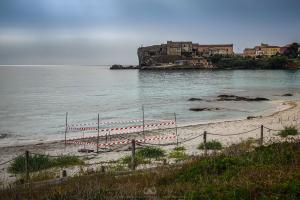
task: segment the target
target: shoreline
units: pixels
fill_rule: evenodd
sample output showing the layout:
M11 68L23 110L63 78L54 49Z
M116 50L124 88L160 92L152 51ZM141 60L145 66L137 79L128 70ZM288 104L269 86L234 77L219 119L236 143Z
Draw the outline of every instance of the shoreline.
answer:
M265 117L271 117L282 112L287 111L296 107L298 101L300 102L300 100L295 100L291 101L278 100L270 102L274 104L274 109L265 111L266 112L261 113L261 115L256 115L254 119L257 119ZM233 122L238 122L246 120L248 120L244 117L238 117L236 118L220 119L204 121L202 122L191 122L193 123L186 122L176 126L178 127L176 128L183 129L181 128L186 128L210 125ZM55 140L43 141L44 142L38 141L34 141L34 142L22 145L20 145L0 146L0 150L4 148L22 148L32 146L36 146L47 145L63 143L65 141L61 139L53 139ZM171 128L163 128L155 130L151 131L151 130L148 132L160 132L169 129L173 129ZM1 160L1 155L0 157L0 162Z
M215 119L211 120L199 121L188 122L188 121L176 124L178 128L182 128L192 126L208 125L213 124L227 122L231 122L244 120L248 117L245 115L246 116L241 116L233 118ZM24 144L20 144L17 141L18 144L10 144L6 145L0 144L0 149L4 148L15 147L23 147L35 145L43 145L60 143L64 142L64 138L63 140L62 137L58 137L47 140L27 139L23 140ZM290 101L282 100L273 100L269 102L273 105L271 109L270 108L262 112L255 115L256 117L263 116L267 116L276 112L284 111L286 108L287 110L286 106L280 105L281 104L285 102L289 102ZM152 130L155 131L160 131L166 129L170 129L168 128L161 128L163 129ZM0 162L1 160L1 155L0 157ZM9 139L7 138L2 138L5 139Z
M275 102L275 107L272 113L267 113L264 115L251 119L239 119L229 120L199 124L200 123L180 126L177 128L178 132L178 140L183 141L201 134L206 131L217 135L209 135L207 140L218 140L225 146L240 142L248 138L259 138L260 130L250 132L246 134L237 136L225 136L228 134L243 132L257 128L263 125L269 128L277 130L289 125L295 125L299 130L300 126L300 100L295 100L293 101L279 101ZM125 147L123 147L117 151L113 151L99 154L91 153L79 153L78 151L83 145L68 144L65 149L64 141L56 141L31 145L0 147L1 154L0 157L0 163L2 163L24 153L27 150L31 152L52 155L77 155L91 157L87 162L91 164L87 169L93 169L97 168L97 163L101 162L117 160L126 155L130 155L130 152L128 148L129 144ZM179 145L185 147L187 155L199 155L203 153L196 148L202 141L202 137L182 143ZM6 170L9 164L0 167L0 182L11 182L16 179L10 175ZM163 129L146 132L148 136L165 136L174 133L174 128L166 128L168 129ZM280 137L275 136L275 132L265 130L264 139L266 144L271 140L280 140ZM169 141L174 142L174 145L162 146L161 148L165 150L168 154L176 145L174 139ZM135 133L128 135L128 140L139 136L141 139L141 134ZM66 168L71 171L70 173L77 174L73 171L78 171L78 167ZM168 143L168 141L152 141L151 143ZM111 148L115 148L119 146L114 146Z

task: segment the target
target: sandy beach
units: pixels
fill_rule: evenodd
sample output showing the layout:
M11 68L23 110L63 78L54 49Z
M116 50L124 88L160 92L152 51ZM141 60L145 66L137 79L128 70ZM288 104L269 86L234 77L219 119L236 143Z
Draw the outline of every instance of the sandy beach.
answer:
M204 153L197 149L198 144L204 140L201 135L204 131L208 132L207 140L218 140L225 146L245 140L250 137L255 138L260 138L260 126L264 125L264 143L266 144L271 140L280 140L280 138L276 135L277 131L272 131L282 129L286 126L295 125L299 130L300 126L300 101L273 101L275 112L271 113L266 113L261 116L257 116L252 119L243 119L218 122L214 122L203 124L199 124L182 126L177 128L178 140L181 146L185 146L189 155L196 155ZM66 148L63 141L58 142L44 143L30 145L19 146L1 147L0 150L0 162L2 163L11 159L23 153L27 150L31 152L43 154L56 155L68 154L77 155L86 155L92 158L85 162L91 164L103 161L117 160L125 155L130 155L128 148L131 144L124 145L117 150L96 155L95 153L78 153L78 149L83 147L83 145L68 144ZM0 166L0 182L5 183L13 181L16 178L6 172L10 163ZM146 132L147 137L160 136L168 136L175 133L175 128L171 128L167 129ZM176 146L176 140L175 138L167 140L154 140L146 143L162 144L165 143L174 143L174 145L162 146L162 148L168 152ZM133 134L128 134L127 139L137 138L141 139L142 135L137 133ZM231 134L237 134L240 133L244 133L239 135L235 135L227 136ZM112 149L113 149L119 146L113 146Z

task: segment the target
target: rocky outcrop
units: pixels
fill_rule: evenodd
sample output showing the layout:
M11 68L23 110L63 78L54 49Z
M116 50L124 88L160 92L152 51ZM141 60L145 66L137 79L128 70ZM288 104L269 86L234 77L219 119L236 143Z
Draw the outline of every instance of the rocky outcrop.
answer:
M217 101L269 101L269 99L261 97L252 98L248 97L244 97L233 95L229 95L223 94L225 95L219 95L217 99Z
M139 66L135 66L129 65L131 66L126 66L115 64L111 66L110 69L113 70L118 70L133 69L139 69Z

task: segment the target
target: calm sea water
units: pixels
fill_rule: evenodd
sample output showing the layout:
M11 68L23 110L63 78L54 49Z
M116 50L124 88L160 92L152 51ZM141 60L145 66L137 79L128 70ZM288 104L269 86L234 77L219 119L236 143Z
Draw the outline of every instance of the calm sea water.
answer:
M206 100L214 100L218 94L231 94L255 97L265 97L273 100L286 99L300 99L300 70L266 70L206 71L146 71L130 70L110 71L108 67L86 66L0 66L0 136L5 138L0 139L0 146L6 146L14 144L20 144L45 141L63 138L65 118L65 113L69 112L69 123L86 122L96 122L98 112L102 120L140 119L142 115L141 108L144 104L145 112L145 118L154 119L173 119L173 113L176 111L179 125L189 122L202 122L232 118L241 118L270 110L272 106L272 102L219 102L211 101L191 102L187 100L192 97L202 98ZM188 110L197 107L216 107L224 109L217 111L195 112ZM294 97L280 97L285 93L293 93Z

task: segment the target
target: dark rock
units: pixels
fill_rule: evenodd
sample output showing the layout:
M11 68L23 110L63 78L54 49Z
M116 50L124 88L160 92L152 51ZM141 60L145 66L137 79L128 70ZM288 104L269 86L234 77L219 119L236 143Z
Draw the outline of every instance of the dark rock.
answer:
M192 98L188 99L188 101L202 101L202 99L200 98Z
M269 99L260 97L252 98L248 97L244 97L233 95L219 95L217 101L269 101Z
M221 110L221 108L191 108L188 110L197 112L204 111L208 111Z
M9 135L7 134L0 134L0 139L3 139L7 137Z
M288 93L286 94L281 95L284 96L289 96L287 97L292 96L293 96L293 94Z
M123 69L124 68L123 65L119 65L115 64L111 66L110 69Z
M224 94L217 96L220 98L227 98L238 97L234 95L229 95Z
M251 99L250 97L248 101L269 101L270 99L259 97L258 97Z
M248 120L256 118L255 116L248 116L247 119Z
M113 70L117 70L122 69L120 70L129 69L139 69L139 66L131 66L133 65L128 66L118 65L119 64L115 64L111 66L110 69Z

